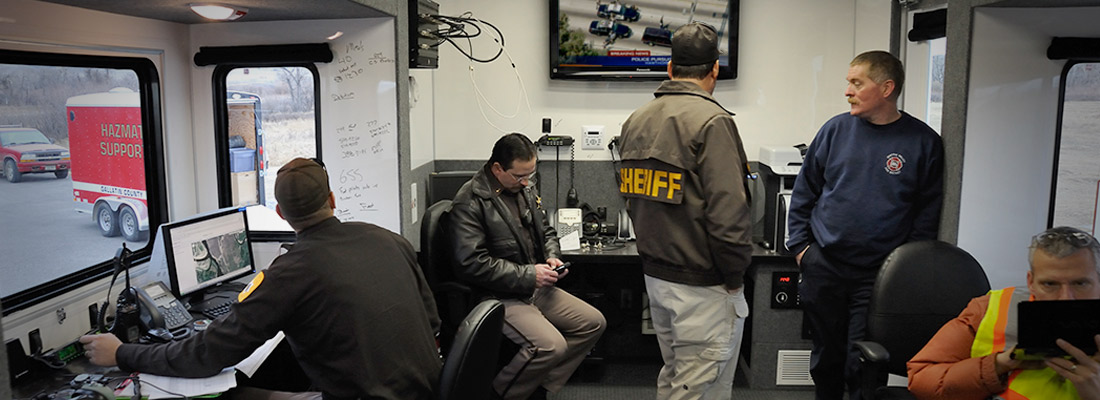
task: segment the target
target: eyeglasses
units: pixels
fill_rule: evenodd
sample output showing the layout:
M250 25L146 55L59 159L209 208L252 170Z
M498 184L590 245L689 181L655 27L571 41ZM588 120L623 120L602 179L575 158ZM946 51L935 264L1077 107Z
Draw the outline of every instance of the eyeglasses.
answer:
M1069 244L1076 248L1084 248L1094 244L1096 239L1084 232L1076 231L1050 230L1032 237L1032 244L1040 247L1044 247L1055 242L1064 242Z
M520 182L525 180L529 182L535 178L537 171L535 171L525 175L516 175L509 172L505 170L505 172L513 178L516 182Z

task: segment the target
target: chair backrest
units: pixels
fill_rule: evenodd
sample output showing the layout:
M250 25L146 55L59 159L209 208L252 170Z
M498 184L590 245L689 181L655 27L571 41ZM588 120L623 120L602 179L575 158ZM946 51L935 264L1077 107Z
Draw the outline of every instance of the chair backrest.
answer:
M453 346L447 354L441 373L437 399L445 400L490 399L491 383L499 369L497 363L501 340L504 317L504 306L499 300L489 299L481 302L466 316L458 330Z
M425 213L421 224L420 239L421 249L418 260L429 286L434 288L439 282L453 281L453 272L451 266L453 256L450 250L450 242L444 229L443 216L451 206L452 200L441 200L429 206Z
M939 241L922 241L902 244L888 256L878 274L869 305L867 327L867 339L882 344L890 354L887 369L889 373L906 376L906 362L916 354L946 322L957 316L966 306L971 299L987 293L990 288L987 277L979 263L967 252L951 244Z

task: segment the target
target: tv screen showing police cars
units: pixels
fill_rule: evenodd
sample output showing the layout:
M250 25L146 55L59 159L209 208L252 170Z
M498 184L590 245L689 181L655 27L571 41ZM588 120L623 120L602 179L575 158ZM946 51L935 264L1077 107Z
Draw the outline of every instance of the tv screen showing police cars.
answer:
M723 0L650 0L605 2L601 0L558 0L558 67L612 67L665 68L671 57L671 38L676 29L690 22L702 22L714 27L719 36L720 64L724 66L728 65L731 6L737 1ZM732 28L732 35L737 36L736 27Z

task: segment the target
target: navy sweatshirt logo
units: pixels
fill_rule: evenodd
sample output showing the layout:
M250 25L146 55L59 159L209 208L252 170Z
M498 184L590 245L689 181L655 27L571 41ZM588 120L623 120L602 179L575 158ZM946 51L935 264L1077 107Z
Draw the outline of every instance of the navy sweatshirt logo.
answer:
M900 154L896 153L892 153L886 156L886 160L885 169L887 173L892 175L896 175L900 174L905 162L904 157Z

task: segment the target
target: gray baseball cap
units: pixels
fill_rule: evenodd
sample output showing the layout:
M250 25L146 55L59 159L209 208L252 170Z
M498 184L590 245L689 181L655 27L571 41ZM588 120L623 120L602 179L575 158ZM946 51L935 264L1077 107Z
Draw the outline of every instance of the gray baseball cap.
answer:
M713 63L719 58L718 37L716 30L708 24L697 22L692 22L681 27L674 32L671 39L672 47L672 64L687 66Z

